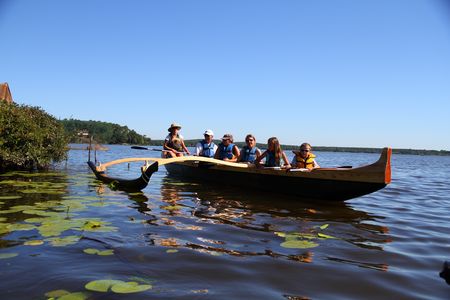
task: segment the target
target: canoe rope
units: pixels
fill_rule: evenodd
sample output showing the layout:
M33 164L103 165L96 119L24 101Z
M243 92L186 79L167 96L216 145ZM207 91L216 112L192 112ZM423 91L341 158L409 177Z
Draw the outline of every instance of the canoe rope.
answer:
M148 162L147 160L145 164L141 169L142 173L141 177L145 182L146 183L148 184L149 183L150 177L147 176L145 171L146 171L149 166Z

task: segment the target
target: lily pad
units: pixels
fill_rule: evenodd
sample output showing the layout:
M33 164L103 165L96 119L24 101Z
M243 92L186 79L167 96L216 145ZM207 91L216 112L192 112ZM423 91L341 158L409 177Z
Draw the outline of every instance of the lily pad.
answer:
M111 223L107 222L94 220L87 220L81 228L81 229L85 231L96 232L106 232L117 231L117 228L112 226L106 226Z
M88 290L100 292L107 292L111 286L121 283L125 283L125 282L118 280L96 280L90 282L85 285L85 288Z
M321 233L319 233L317 234L319 238L328 239L334 239L335 237Z
M83 250L84 253L94 255L98 253L99 251L98 249L92 248L88 248Z
M37 228L36 226L31 224L27 224L15 223L16 224L11 224L7 226L7 229L10 231L24 231L33 230Z
M9 232L8 227L7 229L8 224L2 223L0 223L0 234L7 233Z
M319 227L319 228L323 230L327 228L329 225L330 224L325 224Z
M125 294L128 293L133 293L145 291L151 289L152 289L152 285L140 285L139 283L135 282L121 282L123 283L119 283L112 285L111 290L115 293Z
M33 218L28 218L24 220L24 222L29 223L42 223L48 220L48 217L37 217Z
M0 259L6 259L18 256L18 253L0 253Z
M66 295L70 294L70 292L65 290L59 289L60 290L55 290L45 293L45 296L51 298L57 298Z
M7 210L0 210L0 214L7 214L16 213L20 211L20 210L15 209L11 208Z
M44 241L40 240L29 240L31 241L27 241L23 244L25 245L34 246L36 246L44 244Z
M55 212L39 210L40 209L29 209L21 211L25 214L35 215L42 216L57 216L60 214L56 212Z
M16 195L12 196L12 195L10 196L0 196L0 200L11 200L18 199L22 198L22 196Z
M92 229L97 228L102 226L102 222L93 220L90 220L86 222L83 227L84 230Z
M291 248L304 249L317 247L319 244L310 241L300 240L291 240L281 243L281 245L282 247L287 248Z
M80 240L81 236L71 235L72 236L67 236L62 238L56 237L46 239L46 241L48 241L50 242L52 246L58 247L70 245L75 244Z
M114 250L112 249L103 250L99 250L94 248L88 248L83 250L83 252L87 254L96 255L105 256L114 255Z
M70 293L62 296L56 299L59 300L84 300L88 299L90 295L88 293L82 292L73 292L75 293Z
M26 194L33 194L37 193L42 194L46 194L59 195L64 194L67 192L63 191L48 189L25 189L27 190L22 190L19 192Z
M165 253L175 253L179 251L176 249L169 249L165 251L167 252Z
M109 249L107 250L99 251L97 254L101 256L105 256L114 255L114 251L113 249Z

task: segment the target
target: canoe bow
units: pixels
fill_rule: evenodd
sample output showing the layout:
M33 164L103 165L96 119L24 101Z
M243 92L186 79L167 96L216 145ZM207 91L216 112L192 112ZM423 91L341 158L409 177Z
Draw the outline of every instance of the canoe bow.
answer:
M107 184L113 185L114 189L130 191L139 191L145 188L148 184L153 173L158 171L158 162L156 161L149 165L141 166L141 176L135 179L125 179L107 176L105 170L98 167L91 161L87 161L88 165L93 172L97 179Z

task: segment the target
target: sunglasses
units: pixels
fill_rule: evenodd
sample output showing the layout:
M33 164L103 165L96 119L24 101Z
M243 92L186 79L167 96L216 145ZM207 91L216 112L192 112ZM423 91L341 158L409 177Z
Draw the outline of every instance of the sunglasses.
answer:
M246 141L248 142L253 141L255 140L253 139L247 139Z
M301 152L310 152L310 150L306 149L300 149Z

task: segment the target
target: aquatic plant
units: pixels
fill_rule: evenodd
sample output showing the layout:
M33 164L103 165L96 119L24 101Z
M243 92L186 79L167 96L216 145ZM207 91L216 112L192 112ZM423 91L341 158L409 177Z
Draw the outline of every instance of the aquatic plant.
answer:
M335 239L335 237L325 234L319 231L325 230L330 225L326 224L319 226L318 227L317 225L315 229L305 233L297 232L274 232L277 236L285 238L285 241L279 245L286 248L305 249L312 248L319 246L319 244L315 241L322 239Z
M87 290L99 292L107 292L110 290L115 293L125 294L126 293L133 293L140 292L152 289L152 285L146 284L140 284L134 281L126 282L119 280L110 280L107 279L103 280L98 280L92 281L86 284L85 287Z

